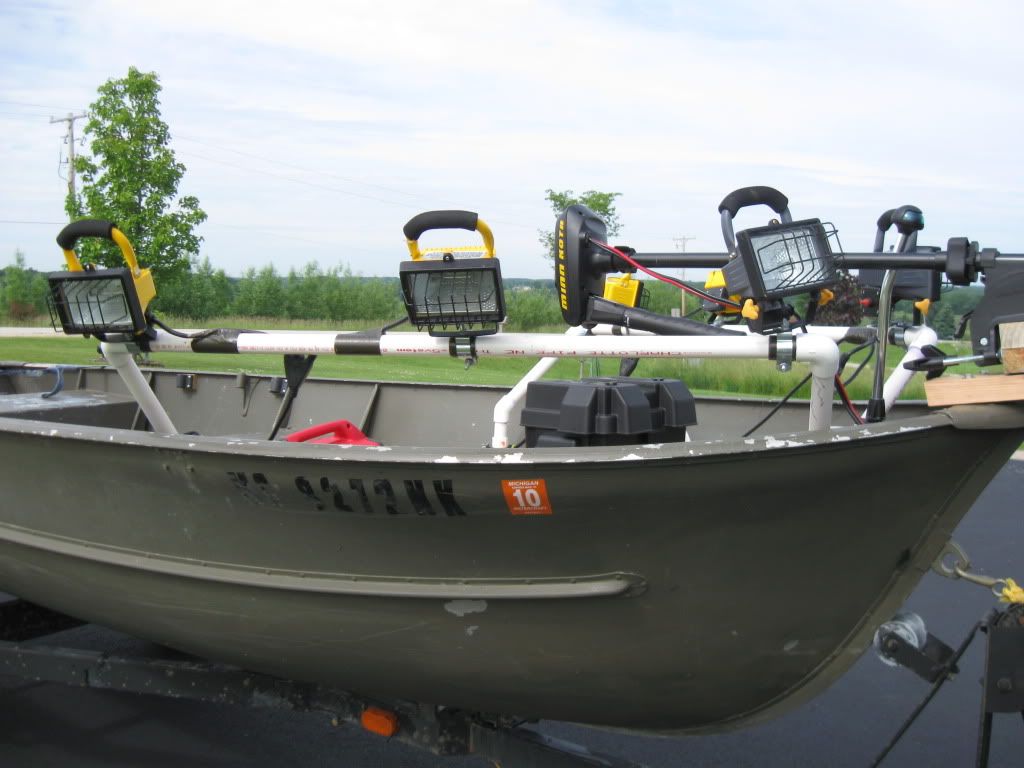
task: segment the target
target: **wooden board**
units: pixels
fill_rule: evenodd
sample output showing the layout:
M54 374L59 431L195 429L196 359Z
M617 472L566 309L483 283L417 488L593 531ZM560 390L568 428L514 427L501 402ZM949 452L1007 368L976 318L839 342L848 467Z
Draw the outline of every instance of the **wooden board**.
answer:
M1024 400L1024 375L989 375L957 376L947 375L925 382L925 388L928 404L934 407L954 405Z
M1009 373L1024 373L1024 321L1014 323L1007 323L999 325L1001 354L1004 370Z

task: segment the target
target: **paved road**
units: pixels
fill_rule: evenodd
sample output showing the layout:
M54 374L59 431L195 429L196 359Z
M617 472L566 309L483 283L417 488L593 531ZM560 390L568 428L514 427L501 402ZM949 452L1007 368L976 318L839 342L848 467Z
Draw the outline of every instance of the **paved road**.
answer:
M249 710L0 679L0 766L54 766L58 768L125 768L130 766L216 768L315 766L319 768L479 768L487 763L467 758L447 761L371 736L350 727L332 728L321 715ZM625 735L557 723L543 723L544 732L585 743L591 748L624 755L655 768L679 766L852 766L865 766L927 691L927 685L905 670L885 668L870 652L843 678L819 698L778 720L739 732L709 736L665 739ZM961 674L947 685L884 765L945 767L973 765L984 645L978 640L961 662ZM1024 462L1014 461L1003 470L962 523L955 535L982 571L1024 579L1024 523L1020 499L1024 496ZM928 574L906 605L926 618L930 630L953 646L994 602L983 590ZM1019 717L996 715L991 766L1024 765L1024 728ZM94 627L75 630L80 640L114 650L135 642Z

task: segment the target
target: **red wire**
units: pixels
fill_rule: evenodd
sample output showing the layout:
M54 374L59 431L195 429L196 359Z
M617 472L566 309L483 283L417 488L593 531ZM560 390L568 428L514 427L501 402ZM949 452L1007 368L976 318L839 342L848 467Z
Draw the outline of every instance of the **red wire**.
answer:
M851 400L845 386L840 377L836 374L835 379L835 385L845 406L856 424L863 425L864 421L858 413Z
M683 283L656 272L645 267L621 250L592 238L592 243L616 255L638 270L654 278L674 286L685 292L700 298L708 300L721 306L735 308L739 306L736 302L720 299L693 288Z

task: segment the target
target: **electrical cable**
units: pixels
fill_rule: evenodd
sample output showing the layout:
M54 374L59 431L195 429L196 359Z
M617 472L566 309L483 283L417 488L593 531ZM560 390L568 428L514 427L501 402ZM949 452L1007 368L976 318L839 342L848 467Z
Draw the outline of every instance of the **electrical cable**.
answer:
M775 415L782 406L795 395L797 391L811 379L811 374L808 374L777 402L770 412L741 436L748 437ZM839 371L843 368L852 356L866 348L872 350L869 354L867 360L870 360L874 347L874 340L863 343L843 355L840 360ZM862 424L859 415L852 407L852 403L848 404L849 397L847 393L847 399L844 404L848 411L858 424ZM845 383L849 384L856 376L864 366L863 362L860 367ZM841 399L846 393L845 385L840 392ZM841 385L845 382L839 381L837 376L837 383Z
M799 389L803 386L812 378L812 374L808 374L778 401L768 414L741 436L748 437L775 415L778 411L788 400L794 396Z
M848 362L849 357L867 346L869 351L866 357L849 377L845 379L843 383L848 386L855 380L873 358L875 351L875 343L872 341L859 346L846 357Z
M857 425L862 425L865 423L855 408L843 383L838 374L834 377L835 387L839 394L840 398L851 417Z
M190 339L198 339L205 338L217 332L216 329L203 330L192 334L185 333L174 329L163 323L160 319L153 315L149 315L148 318L150 322L170 334L179 338Z
M683 291L724 307L741 308L741 304L727 299L720 298L676 280L668 276L650 269L644 266L621 250L592 238L590 242L602 249L620 258L638 270L654 278L667 283Z

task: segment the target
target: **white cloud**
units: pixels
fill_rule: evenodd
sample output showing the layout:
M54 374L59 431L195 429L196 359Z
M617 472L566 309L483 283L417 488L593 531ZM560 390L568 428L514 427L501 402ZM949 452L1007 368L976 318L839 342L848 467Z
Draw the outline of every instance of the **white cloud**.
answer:
M400 226L411 214L434 207L472 207L493 224L508 275L544 275L535 232L553 219L542 198L545 187L620 190L625 242L670 251L674 235L696 235L698 250L719 249L717 203L732 187L769 183L788 193L798 214L837 221L847 247L867 247L878 211L907 201L922 205L936 243L961 232L1008 250L1020 250L1024 230L1010 214L1020 197L1022 107L1015 95L1023 58L1014 36L1023 13L1013 4L872 3L820 4L686 3L416 3L295 2L268 6L237 2L132 3L113 1L0 11L0 29L17 34L16 60L0 69L0 111L23 115L0 120L1 219L61 220L62 183L55 174L61 132L38 110L6 102L56 105L62 111L86 106L100 83L133 65L161 74L164 119L170 124L179 157L189 168L182 190L197 195L210 216L204 249L214 262L237 274L245 263L347 262L363 273L392 274L404 252ZM0 224L0 261L20 245L34 265L50 265L53 232L44 227Z

